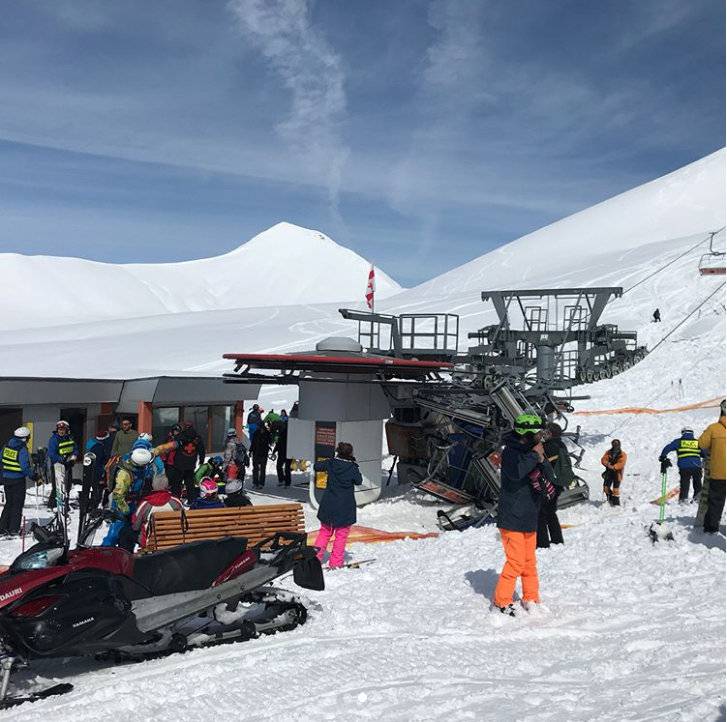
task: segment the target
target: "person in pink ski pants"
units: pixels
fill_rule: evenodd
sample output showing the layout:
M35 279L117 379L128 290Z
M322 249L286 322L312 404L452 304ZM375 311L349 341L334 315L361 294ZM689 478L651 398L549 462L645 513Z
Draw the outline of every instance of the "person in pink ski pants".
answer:
M322 561L330 541L333 536L333 544L329 562L329 569L340 568L344 563L346 542L352 525L356 523L356 507L354 487L362 484L362 476L353 454L353 446L346 442L341 442L337 445L335 458L318 461L314 464L315 471L327 473L327 485L322 498L317 515L321 525L314 544L318 549L318 559Z

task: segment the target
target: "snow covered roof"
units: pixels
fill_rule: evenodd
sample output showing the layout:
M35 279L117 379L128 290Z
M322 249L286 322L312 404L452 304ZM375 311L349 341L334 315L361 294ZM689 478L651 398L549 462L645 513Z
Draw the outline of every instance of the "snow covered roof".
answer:
M160 406L229 404L233 401L258 398L260 386L243 386L227 384L219 376L162 376L128 379L117 379L17 377L0 377L0 406L22 406L38 404L90 403L110 403L119 404L117 411L124 413L135 413L137 402L144 401Z

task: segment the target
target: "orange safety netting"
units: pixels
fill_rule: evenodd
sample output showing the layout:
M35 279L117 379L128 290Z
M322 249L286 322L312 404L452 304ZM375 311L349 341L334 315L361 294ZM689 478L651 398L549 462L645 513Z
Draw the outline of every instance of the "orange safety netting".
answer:
M723 397L716 397L707 400L687 405L663 409L656 409L645 407L627 407L615 409L576 411L572 415L603 415L626 414L658 414L673 413L692 410L718 407Z
M433 538L439 535L437 532L421 533L406 531L402 532L389 532L372 528L356 525L352 525L348 538L348 543L377 543L394 541L404 539L416 539ZM312 545L314 543L318 530L308 532L308 543Z

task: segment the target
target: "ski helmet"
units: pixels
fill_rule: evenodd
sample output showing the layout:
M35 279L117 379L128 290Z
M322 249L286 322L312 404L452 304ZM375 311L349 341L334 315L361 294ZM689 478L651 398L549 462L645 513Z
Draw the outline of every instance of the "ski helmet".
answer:
M515 432L519 435L524 435L528 433L535 433L543 429L543 423L541 418L534 414L529 414L525 413L516 417L514 426Z
M31 434L30 429L24 426L21 426L14 431L14 436L21 439L28 439Z
M226 434L227 438L233 437L237 435L236 429L234 428L229 428Z
M218 466L222 465L224 461L222 456L218 455L214 455L216 456L211 457L210 461L215 465Z
M130 457L131 462L136 466L142 467L147 465L152 462L153 456L150 450L145 448L136 448L132 450Z
M143 432L139 434L138 439L145 440L150 442L152 441L152 437L151 433Z
M685 427L681 429L681 433L682 435L688 433L692 434L694 433L692 428L687 427Z
M243 482L238 479L232 479L226 483L225 488L225 493L229 495L237 493L241 491L243 487Z
M65 429L70 429L70 423L64 420L59 420L56 424L56 429L63 427L67 428Z
M204 477L200 483L200 494L203 498L207 498L216 495L218 490L216 482L209 477Z

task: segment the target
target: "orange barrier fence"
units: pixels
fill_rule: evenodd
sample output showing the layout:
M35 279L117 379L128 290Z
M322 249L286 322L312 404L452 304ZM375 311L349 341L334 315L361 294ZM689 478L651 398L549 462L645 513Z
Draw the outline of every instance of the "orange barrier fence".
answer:
M656 409L645 407L627 407L615 409L575 411L572 415L581 415L585 416L596 415L637 414L657 414L674 413L686 411L718 407L723 397L717 397L703 401L683 406L663 409Z
M407 531L401 532L390 532L362 526L354 525L351 529L348 539L348 543L378 543L394 541L404 539L416 539L433 538L439 535L437 532L424 533L411 532ZM318 530L308 532L308 543L312 545L314 543Z

